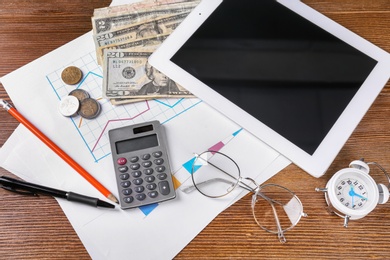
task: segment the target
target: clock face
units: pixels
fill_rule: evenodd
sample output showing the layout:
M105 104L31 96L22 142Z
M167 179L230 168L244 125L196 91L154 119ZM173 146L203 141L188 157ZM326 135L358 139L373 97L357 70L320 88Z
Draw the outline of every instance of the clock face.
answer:
M337 184L335 188L336 198L340 201L342 205L353 210L357 210L364 207L368 200L368 195L367 188L364 182L358 178L346 178L340 180Z

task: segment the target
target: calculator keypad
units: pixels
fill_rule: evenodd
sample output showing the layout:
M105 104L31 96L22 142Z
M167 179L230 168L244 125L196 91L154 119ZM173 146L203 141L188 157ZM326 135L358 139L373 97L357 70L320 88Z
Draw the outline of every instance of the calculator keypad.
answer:
M175 194L172 180L170 176L171 173L167 171L169 168L166 157L162 151L157 150L149 153L145 153L127 158L121 157L116 160L116 168L118 185L120 193L121 205L122 208L131 208L163 201L175 197Z

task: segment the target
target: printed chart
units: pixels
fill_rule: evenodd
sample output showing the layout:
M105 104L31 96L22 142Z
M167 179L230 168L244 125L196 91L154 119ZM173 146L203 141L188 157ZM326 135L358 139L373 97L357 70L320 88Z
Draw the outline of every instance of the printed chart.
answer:
M102 70L95 61L93 53L89 53L78 60L69 65L77 66L82 70L84 75L82 80L75 86L66 85L61 78L61 73L64 67L60 68L46 76L48 82L56 94L59 100L66 96L74 89L82 89L88 92L92 98L96 99L100 103L102 110L101 114L95 119L91 120L81 118L80 116L72 117L71 120L91 154L94 161L97 162L110 154L110 149L108 137L108 130L119 127L142 122L154 120L159 120L162 125L195 106L201 102L200 100L195 98L187 99L156 99L124 105L114 106L107 100L101 98L102 88Z
M91 160L97 163L111 154L108 134L108 130L124 126L154 120L159 120L161 124L166 124L178 116L181 115L202 102L202 101L196 98L169 99L167 98L149 100L126 105L114 106L108 100L101 98L103 75L101 68L97 63L94 57L94 53L89 53L77 60L46 75L47 80L59 100L65 97L74 89L82 89L88 92L90 96L98 101L101 106L101 114L96 118L91 120L85 119L79 116L71 117L70 121L86 146L91 155ZM83 79L76 85L71 86L64 83L61 78L61 74L64 68L71 65L80 68L83 73ZM194 158L188 158L188 161L183 162L181 169L174 169L173 176L176 189L180 187L183 183L190 179L191 167ZM209 149L218 151L238 134L242 130L240 129L229 136L222 137L222 140L210 145ZM151 213L159 204L153 204L139 208L146 216Z

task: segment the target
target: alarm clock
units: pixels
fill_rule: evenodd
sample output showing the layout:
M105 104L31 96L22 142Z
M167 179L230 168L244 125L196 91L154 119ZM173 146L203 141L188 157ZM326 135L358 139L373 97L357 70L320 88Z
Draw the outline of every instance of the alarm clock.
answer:
M367 162L366 164L363 160L355 160L350 163L349 168L342 169L335 173L329 181L324 189L316 188L316 191L323 191L325 194L325 199L328 205L329 212L333 213L343 218L344 218L344 227L347 227L349 220L354 220L362 218L368 214L379 204L383 204L387 202L389 198L389 190L387 186L383 184L377 184L369 174L370 169ZM385 174L390 182L390 178L386 171L379 164L373 163L368 163L377 165Z

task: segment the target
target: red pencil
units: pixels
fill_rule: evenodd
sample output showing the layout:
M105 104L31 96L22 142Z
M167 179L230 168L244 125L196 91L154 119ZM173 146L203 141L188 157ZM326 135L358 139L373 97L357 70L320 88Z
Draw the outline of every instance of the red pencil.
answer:
M14 108L10 104L4 100L0 99L0 103L8 112L10 114L27 128L53 151L72 167L75 170L90 183L107 198L116 203L118 203L118 201L114 195L100 183L91 175L59 147L30 122L24 117Z

